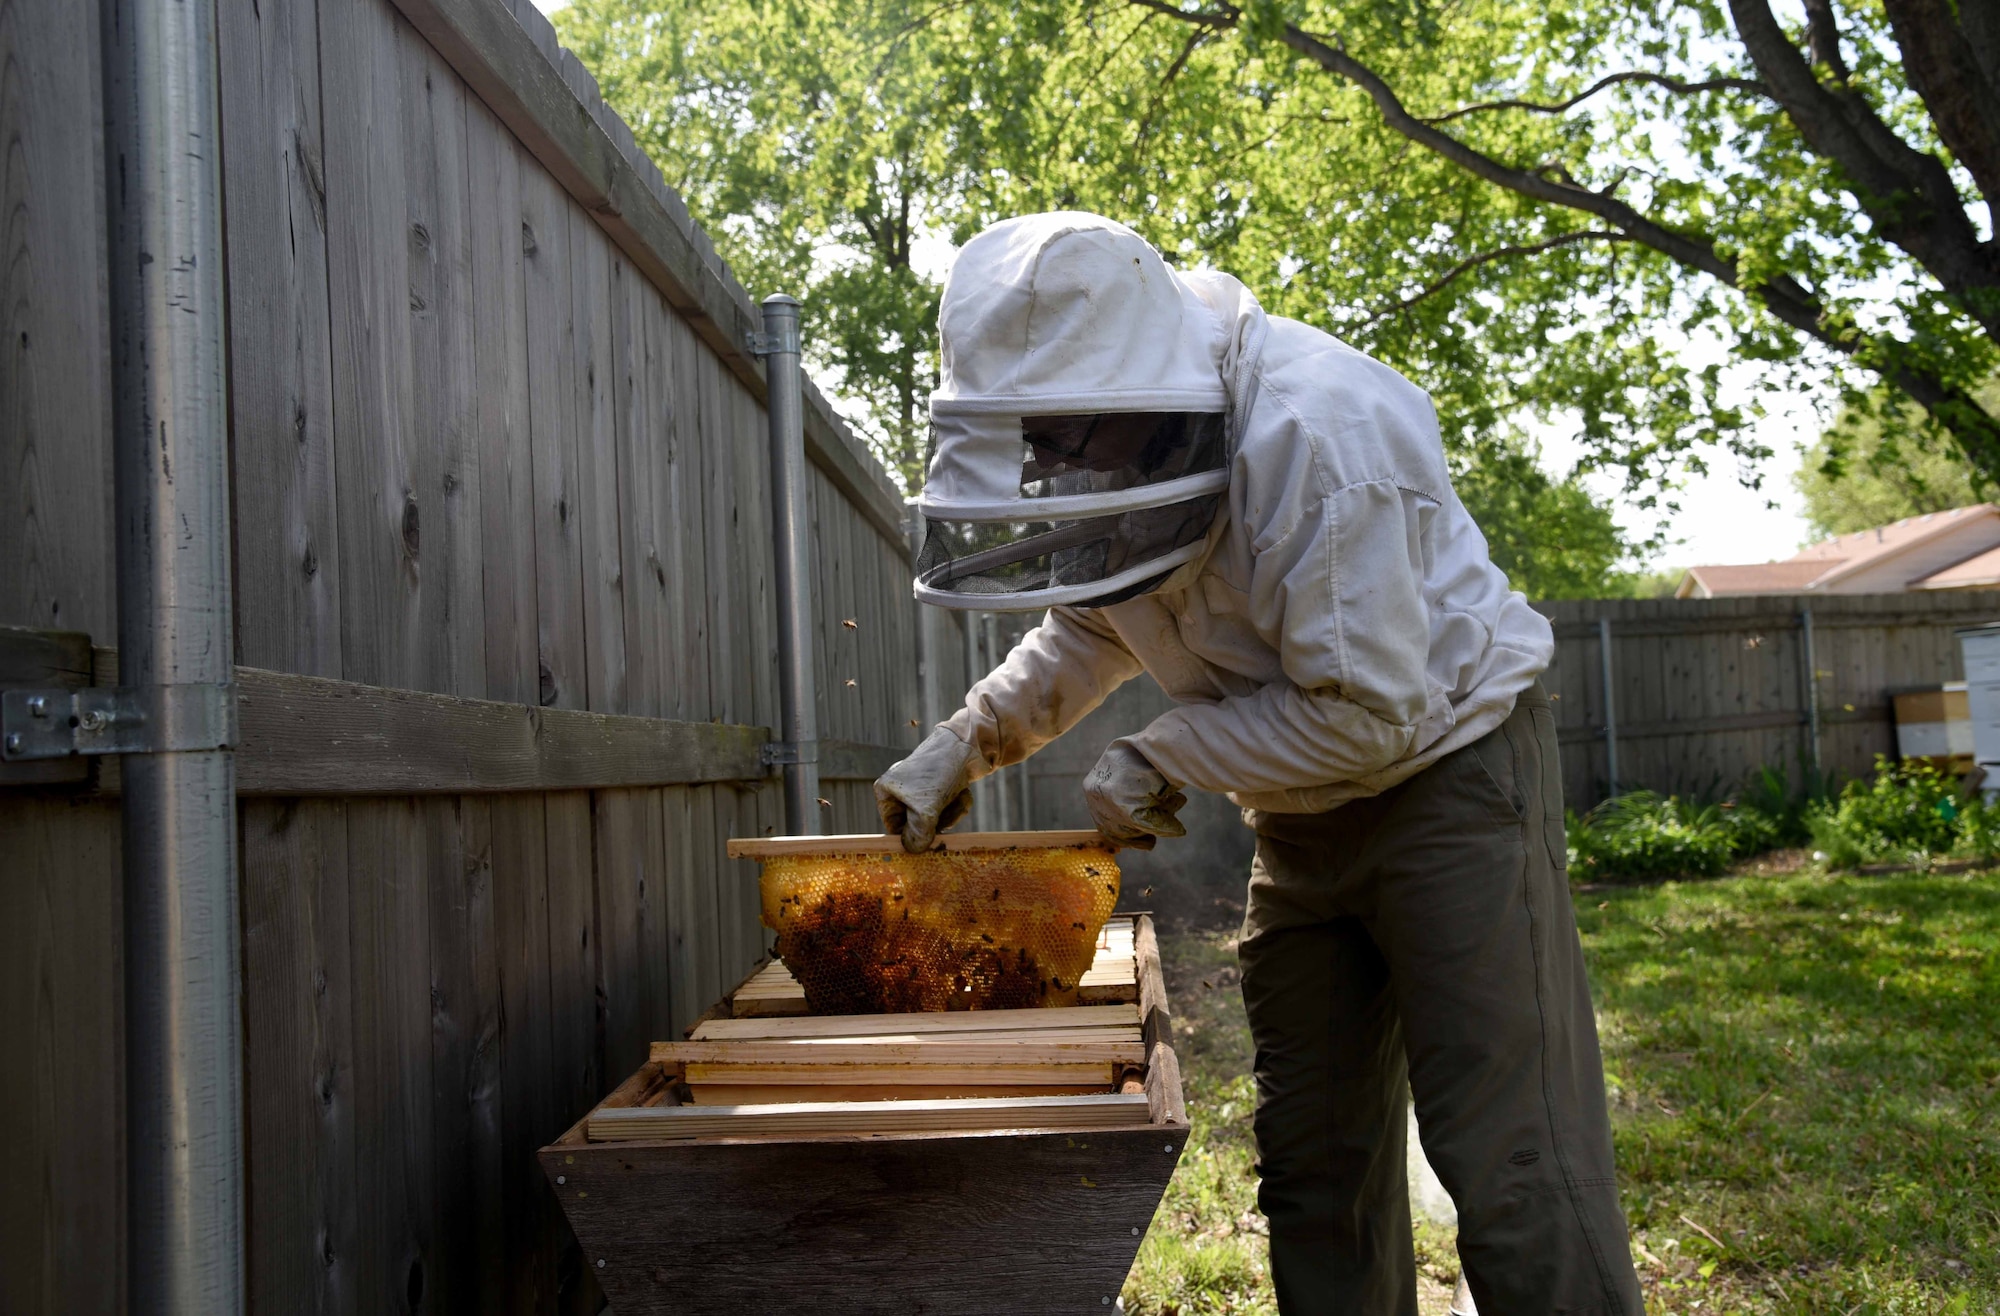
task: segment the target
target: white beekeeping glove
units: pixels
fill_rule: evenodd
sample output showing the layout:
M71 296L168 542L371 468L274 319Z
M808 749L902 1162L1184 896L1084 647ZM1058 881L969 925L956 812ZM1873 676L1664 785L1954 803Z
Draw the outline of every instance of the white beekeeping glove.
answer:
M1111 743L1083 782L1086 801L1101 834L1116 844L1151 850L1157 836L1180 837L1187 832L1175 815L1188 799L1137 750L1123 741Z
M919 853L931 848L940 832L962 819L972 806L969 788L975 770L986 766L975 748L959 738L947 725L940 725L907 757L895 764L875 782L874 789L885 834L900 835L907 852Z

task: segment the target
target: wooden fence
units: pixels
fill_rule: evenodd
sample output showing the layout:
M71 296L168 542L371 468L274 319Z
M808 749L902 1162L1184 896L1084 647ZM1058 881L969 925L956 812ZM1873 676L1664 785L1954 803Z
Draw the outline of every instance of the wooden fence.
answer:
M1819 777L1832 783L1870 773L1876 755L1895 752L1890 691L1963 678L1954 629L2000 620L2000 591L1865 596L1777 596L1704 600L1594 600L1537 604L1554 625L1558 649L1544 681L1555 703L1567 803L1581 811L1608 794L1610 753L1615 749L1621 786L1718 797L1766 767L1781 771L1794 791L1807 785L1817 760ZM1026 763L1018 789L1030 827L1087 826L1080 781L1109 741L1135 732L1172 705L1150 677L1125 685L1070 733ZM1209 899L1220 887L1219 871L1232 868L1238 895L1251 848L1235 812L1222 799L1196 792L1186 815L1191 837L1131 859L1138 874L1164 882L1157 904L1190 890ZM1009 616L1001 625L1008 645L1038 619ZM1610 636L1611 715L1606 718L1604 634Z
M2000 620L2000 591L1845 596L1762 596L1700 600L1612 600L1538 604L1556 628L1557 656L1544 680L1556 706L1567 802L1580 810L1604 798L1610 787L1609 758L1615 751L1619 786L1716 797L1766 767L1785 773L1794 790L1804 786L1815 769L1828 783L1867 775L1877 755L1895 753L1891 690L1963 678L1955 628ZM1607 632L1611 698L1608 715L1605 694Z
M742 348L757 311L529 0L221 0L222 169L226 196L236 643L245 742L239 754L250 1286L260 1313L594 1311L595 1286L531 1157L763 953L752 869L724 860L723 840L780 826L780 794L757 757L778 712L763 366ZM116 679L98 6L61 0L0 2L0 206L7 246L0 272L0 627L0 683L108 683ZM0 1168L0 1312L123 1311L119 832L114 765L61 785L42 767L0 775L0 1117L16 1148ZM900 502L885 475L809 387L807 408L828 826L872 827L870 778L917 736L916 634Z

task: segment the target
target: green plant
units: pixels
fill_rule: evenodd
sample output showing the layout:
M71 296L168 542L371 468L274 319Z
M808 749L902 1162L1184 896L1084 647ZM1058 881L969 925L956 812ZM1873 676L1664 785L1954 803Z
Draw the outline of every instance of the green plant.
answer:
M1784 816L1740 801L1705 805L1648 791L1635 791L1603 802L1581 817L1571 813L1569 822L1571 874L1580 877L1710 876L1721 873L1733 859L1782 845L1789 831Z
M1952 852L1959 847L1963 808L1955 781L1929 764L1917 761L1898 763L1878 756L1873 780L1849 782L1834 799L1809 806L1805 816L1813 846L1826 863L1835 868L1850 868L1864 863L1891 862L1927 863L1931 857ZM1980 810L1981 844L1993 825Z

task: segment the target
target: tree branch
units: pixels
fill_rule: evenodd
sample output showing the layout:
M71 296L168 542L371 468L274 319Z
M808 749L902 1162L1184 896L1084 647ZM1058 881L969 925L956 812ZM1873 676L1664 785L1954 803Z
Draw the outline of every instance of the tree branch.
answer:
M1613 196L1506 165L1412 115L1386 81L1332 39L1322 38L1287 22L1282 40L1327 72L1350 81L1368 95L1390 129L1477 177L1526 197L1600 217L1631 239L1657 250L1682 265L1755 296L1775 318L1844 357L1873 370L1927 408L1951 432L1972 464L1991 475L2000 475L2000 420L1987 413L1966 391L1947 381L1907 346L1889 337L1872 337L1829 317L1823 304L1789 275L1781 274L1754 284L1745 282L1736 261L1724 255L1710 236L1668 228ZM1234 14L1188 13L1160 0L1126 0L1185 21L1211 26L1233 26ZM1772 20L1786 51L1816 92L1826 94ZM1765 81L1782 104L1793 87L1766 73ZM1732 8L1757 8L1769 19L1763 0L1731 0Z
M1737 90L1768 97L1769 91L1756 80L1726 77L1690 83L1647 71L1626 71L1607 76L1583 91L1559 103L1549 104L1513 99L1474 104L1438 116L1422 118L1422 122L1436 126L1480 112L1509 109L1516 109L1545 114L1560 114L1614 85L1635 82L1660 86L1679 94L1693 94L1716 90Z
M1441 290L1469 271L1481 265L1512 257L1531 255L1587 241L1624 242L1636 240L1623 232L1599 230L1583 230L1565 233L1534 244L1502 246L1464 259L1418 292L1369 316L1360 323L1364 327L1407 310Z
M1926 106L1944 144L1973 177L1987 203L1990 220L2000 220L2000 84L1983 69L1976 54L1976 44L1941 0L1885 0L1885 10L1902 57L1905 73Z
M2000 338L2000 252L1982 245L1947 170L1939 159L1913 148L1885 124L1856 89L1823 84L1774 16L1766 0L1729 0L1738 33L1766 85L1809 146L1844 171L1848 189L1883 236L1914 257L1989 334Z
M1835 80L1843 84L1849 81L1850 71L1840 50L1838 24L1831 0L1803 0L1803 6L1807 16L1806 43L1813 64L1829 71Z

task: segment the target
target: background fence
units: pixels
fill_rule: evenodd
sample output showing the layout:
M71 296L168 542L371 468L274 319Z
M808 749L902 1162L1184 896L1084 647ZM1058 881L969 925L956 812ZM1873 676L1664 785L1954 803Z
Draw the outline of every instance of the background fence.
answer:
M1795 790L1806 786L1816 758L1822 778L1832 782L1870 774L1876 755L1895 753L1891 690L1963 679L1955 629L2000 620L2000 590L1926 594L1752 597L1705 600L1586 600L1536 605L1553 621L1558 648L1544 681L1554 699L1567 803L1582 811L1607 796L1614 746L1620 786L1716 797L1766 766L1783 772ZM1066 736L1014 771L1028 827L1088 826L1080 791L1082 778L1111 740L1137 731L1172 705L1149 676L1125 685ZM1221 797L1196 792L1184 816L1191 836L1129 861L1136 889L1159 882L1158 904L1239 899L1252 844L1234 809ZM1012 615L999 619L1004 648L1038 619ZM1607 717L1606 672L1612 697Z
M529 0L221 0L222 165L227 221L236 646L245 726L239 766L251 1296L262 1312L594 1311L594 1284L531 1157L762 953L753 868L723 859L723 839L777 828L781 796L757 758L778 710L763 367L742 348L757 312ZM59 0L0 5L0 205L7 247L0 271L0 625L37 629L0 641L0 682L112 683L114 596L98 6ZM115 762L80 783L30 786L42 764L0 774L0 1112L15 1149L0 1170L0 1312L114 1312L124 1309L119 840ZM917 736L916 635L901 506L882 471L808 389L822 764L831 830L873 826L869 779Z

